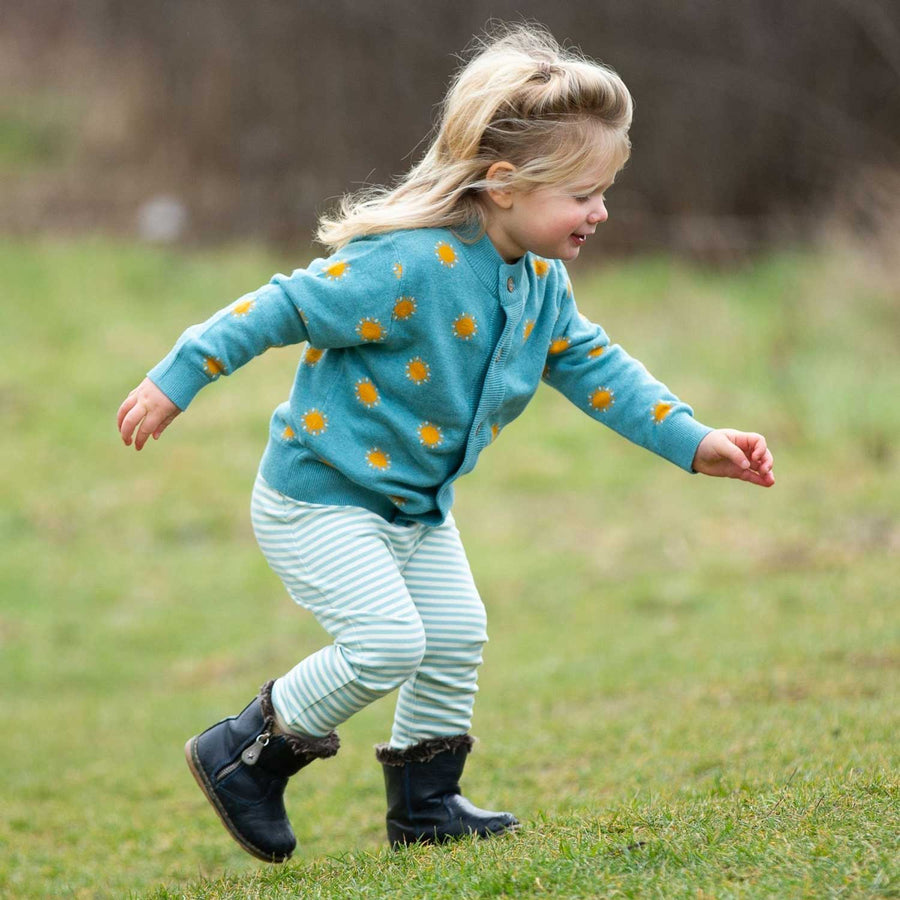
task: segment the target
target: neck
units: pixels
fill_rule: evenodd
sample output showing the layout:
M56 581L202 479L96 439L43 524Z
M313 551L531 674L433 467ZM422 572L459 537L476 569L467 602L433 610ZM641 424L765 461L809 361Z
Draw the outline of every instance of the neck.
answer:
M507 264L512 264L518 261L523 255L521 249L512 242L496 216L487 217L485 232L496 250Z

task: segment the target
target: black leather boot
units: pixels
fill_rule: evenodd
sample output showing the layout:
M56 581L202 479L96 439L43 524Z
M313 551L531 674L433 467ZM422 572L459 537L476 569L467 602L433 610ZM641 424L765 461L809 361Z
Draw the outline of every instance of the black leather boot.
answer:
M468 734L453 737L433 739L402 750L395 750L386 745L376 746L376 757L384 769L388 808L386 820L388 839L392 846L419 842L434 843L472 834L487 838L516 828L520 825L511 813L487 811L476 807L461 795L459 782L467 756L474 742Z
M288 778L317 758L334 756L340 745L335 731L322 738L288 734L278 731L271 699L272 680L261 687L260 694L239 715L222 720L186 743L185 752L188 764L197 782L234 839L253 856L268 862L282 862L290 856L296 845L296 839L285 811L283 796Z

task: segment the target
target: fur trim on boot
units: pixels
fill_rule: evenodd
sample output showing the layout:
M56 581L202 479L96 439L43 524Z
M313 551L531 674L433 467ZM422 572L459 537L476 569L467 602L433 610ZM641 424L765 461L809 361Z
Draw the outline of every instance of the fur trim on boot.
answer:
M264 719L264 728L270 733L284 736L286 745L295 756L314 758L328 758L336 755L340 746L339 735L334 731L323 737L309 736L280 730L277 725L275 712L271 697L272 688L275 680L270 680L260 687L259 700L260 706Z
M449 737L441 737L427 740L413 746L401 749L392 748L387 744L380 744L375 747L377 761L385 765L401 767L407 763L427 763L440 753L447 752L455 753L458 749L463 748L466 753L470 752L476 740L467 733Z

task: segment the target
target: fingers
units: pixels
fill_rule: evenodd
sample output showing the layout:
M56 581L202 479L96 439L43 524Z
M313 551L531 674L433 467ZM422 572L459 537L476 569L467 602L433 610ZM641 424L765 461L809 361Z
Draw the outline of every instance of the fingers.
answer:
M771 460L771 454L768 449L766 439L761 434L753 433L737 433L735 440L739 442L753 463L761 464L767 457Z
M152 431L152 436L154 440L158 440L161 435L168 426L174 419L177 413L173 413L165 416L158 426Z
M735 443L730 443L722 446L722 452L725 457L741 470L749 470L751 467L751 462L746 452L739 446Z
M762 474L770 474L773 468L774 462L772 454L767 450L754 465L755 469Z
M130 392L119 408L117 415L117 425L124 443L129 446L133 443L136 450L141 450L151 436L157 440L165 429L181 411L153 382L146 377L143 382Z
M141 450L148 438L153 435L158 438L168 423L162 418L163 414L156 410L148 409L147 405L136 396L129 396L120 408L118 416L118 426L122 439L126 446L134 445L136 450Z
M774 482L774 475L770 479L774 462L773 457L767 446L765 439L762 435L751 434L746 436L752 441L749 456L751 464L751 469L759 474L762 478L765 486L771 486Z
M766 439L761 434L735 431L728 429L726 432L731 442L742 451L745 456L745 464L740 467L744 470L736 476L751 483L766 487L772 486L775 480L772 471L774 463L773 456L767 446Z
M123 441L126 445L130 445L132 434L139 421L143 419L144 414L143 410L136 412L136 403L130 394L124 403L121 405L118 412L117 421L118 428Z
M774 475L771 471L765 472L761 472L758 470L749 469L739 473L736 477L743 481L763 487L770 487L774 485L775 481Z
M152 430L148 423L148 417L146 415L140 424L139 424L134 436L134 444L135 450L140 451L152 434Z
M763 441L762 447L758 448L758 452L754 455L753 459L757 470L764 473L771 472L774 464L773 455L768 449Z
M755 433L742 432L732 429L722 429L711 433L700 443L694 463L694 469L708 475L740 480L763 487L770 487L776 482L772 471L773 459L763 436Z
M123 421L127 414L133 407L136 401L137 390L135 387L128 395L119 408L117 414L117 427L121 432Z
M129 447L133 442L136 450L141 450L156 426L152 421L151 417L143 403L136 401L122 418L119 429L124 443Z

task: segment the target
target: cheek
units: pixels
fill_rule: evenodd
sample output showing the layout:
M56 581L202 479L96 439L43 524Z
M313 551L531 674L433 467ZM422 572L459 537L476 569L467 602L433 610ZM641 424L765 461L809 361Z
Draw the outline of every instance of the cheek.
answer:
M580 220L580 211L569 208L546 208L535 215L534 220L537 227L546 232L566 230L575 227Z
M584 224L585 218L580 212L574 213L570 211L565 215L561 215L556 219L557 230L568 234L575 231Z

